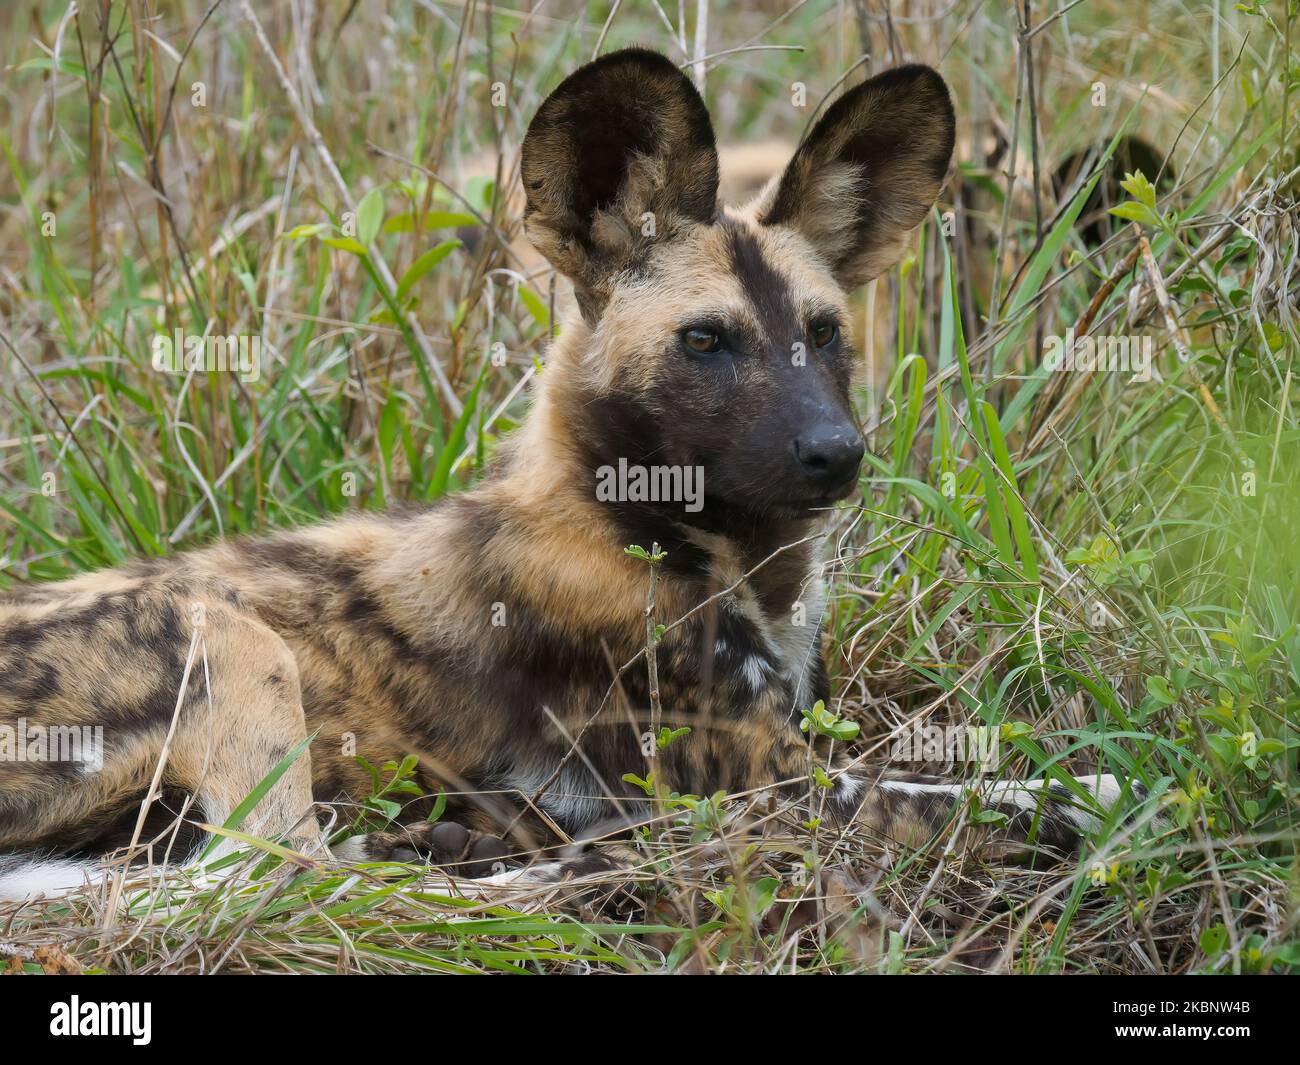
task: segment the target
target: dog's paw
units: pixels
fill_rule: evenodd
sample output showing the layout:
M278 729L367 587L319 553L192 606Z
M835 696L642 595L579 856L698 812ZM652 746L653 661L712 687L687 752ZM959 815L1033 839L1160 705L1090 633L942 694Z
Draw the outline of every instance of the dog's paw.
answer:
M456 876L479 878L502 873L518 865L517 857L508 843L497 837L469 829L455 822L437 822L398 826L388 831L377 831L354 837L335 847L335 855L346 860L375 862L388 861L436 866Z

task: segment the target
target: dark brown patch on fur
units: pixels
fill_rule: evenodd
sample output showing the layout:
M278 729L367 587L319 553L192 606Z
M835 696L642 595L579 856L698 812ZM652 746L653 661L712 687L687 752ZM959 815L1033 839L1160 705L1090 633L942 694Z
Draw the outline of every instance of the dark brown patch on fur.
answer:
M758 315L764 334L779 341L790 334L801 330L801 323L791 296L789 282L766 260L755 236L742 226L732 223L726 225L730 258L729 266Z

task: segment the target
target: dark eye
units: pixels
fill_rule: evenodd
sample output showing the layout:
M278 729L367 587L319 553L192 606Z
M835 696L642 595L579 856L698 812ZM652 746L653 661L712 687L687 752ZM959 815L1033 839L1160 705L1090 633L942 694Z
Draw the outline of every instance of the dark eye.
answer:
M699 354L712 354L721 350L721 338L717 332L706 328L693 328L685 330L682 334L683 343L692 351Z
M812 337L817 348L826 348L837 339L839 332L838 326L833 323L824 323L814 327Z

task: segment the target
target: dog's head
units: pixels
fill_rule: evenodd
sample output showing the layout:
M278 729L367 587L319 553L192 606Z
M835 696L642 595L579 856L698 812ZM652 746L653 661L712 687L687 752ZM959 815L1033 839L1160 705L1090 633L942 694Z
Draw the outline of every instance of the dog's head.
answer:
M855 487L864 446L850 407L849 292L893 265L940 192L954 144L954 116L945 83L932 69L911 65L886 72L844 93L815 124L787 167L753 202L740 209L719 207L717 153L708 111L695 88L670 60L653 52L631 49L606 55L569 76L541 105L524 140L521 170L527 201L524 226L532 242L572 283L589 333L575 380L574 434L593 469L625 463L704 470L704 525L740 515L804 517Z

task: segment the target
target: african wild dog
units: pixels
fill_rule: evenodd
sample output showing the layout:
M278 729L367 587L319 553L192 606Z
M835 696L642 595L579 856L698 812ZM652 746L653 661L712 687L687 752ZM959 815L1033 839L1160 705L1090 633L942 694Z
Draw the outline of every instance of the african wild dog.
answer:
M656 616L687 621L667 631L656 653L664 721L694 730L658 755L655 773L666 788L701 794L787 784L806 791L810 760L799 711L828 694L818 637L823 604L817 537L829 506L855 489L864 446L850 407L849 291L888 268L938 196L954 142L954 113L942 78L921 65L890 70L843 94L818 121L784 172L744 209L718 208L715 137L702 98L670 61L649 51L607 54L569 77L540 107L527 133L521 160L529 238L572 283L577 300L552 348L531 412L479 486L423 510L351 518L260 539L243 539L24 591L0 605L0 723L104 726L102 768L55 761L0 762L0 844L10 851L0 882L8 896L80 880L83 865L130 828L165 747L165 799L196 802L189 819L219 823L309 733L316 741L262 800L244 830L309 849L323 846L313 805L358 803L373 787L351 749L374 765L415 753L423 796L406 806L407 828L353 838L337 851L347 859L417 855L477 872L508 848L494 833L523 811L533 839L556 826L574 837L645 798L620 778L643 768L649 697L644 669L627 670L608 700L614 670L644 648L647 566L623 551L629 543L664 548ZM825 812L897 838L927 837L943 825L963 788L850 772L839 755ZM620 463L702 468L705 505L692 513L673 501L597 500L597 470ZM1022 837L1032 817L1042 843L1068 845L1087 818L1034 781L987 797L1013 814L1008 834ZM458 796L436 828L424 820L440 790ZM197 621L206 659L181 683ZM808 625L792 625L794 603L805 603Z

